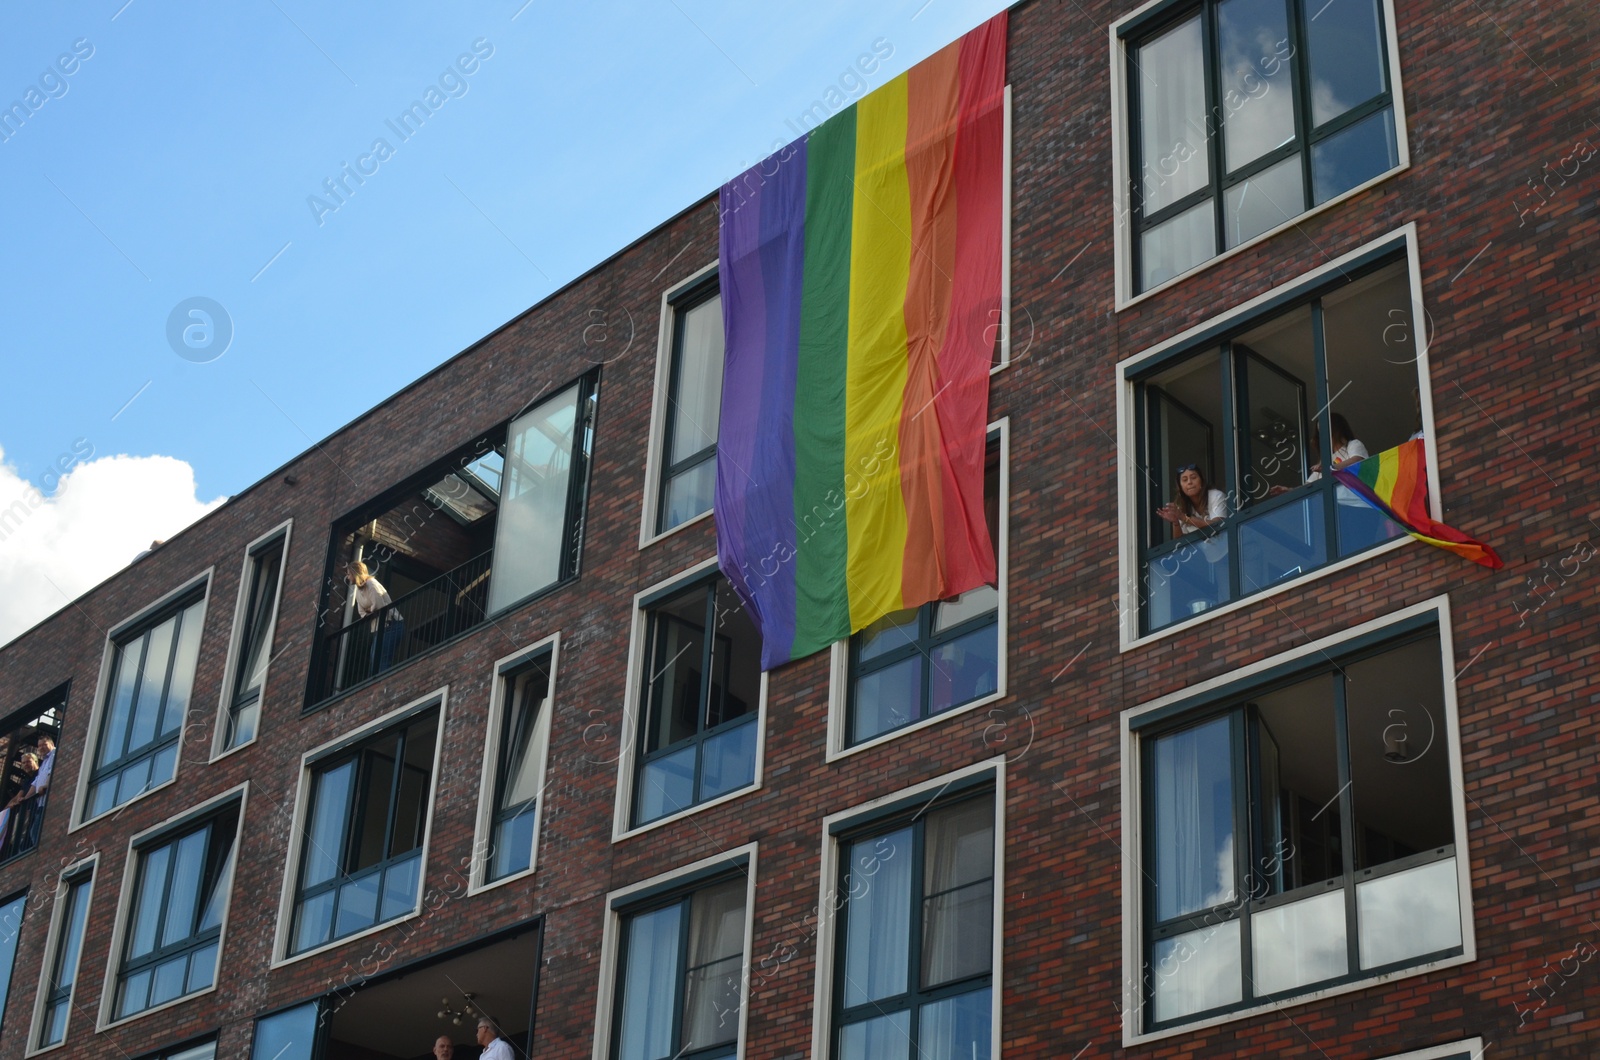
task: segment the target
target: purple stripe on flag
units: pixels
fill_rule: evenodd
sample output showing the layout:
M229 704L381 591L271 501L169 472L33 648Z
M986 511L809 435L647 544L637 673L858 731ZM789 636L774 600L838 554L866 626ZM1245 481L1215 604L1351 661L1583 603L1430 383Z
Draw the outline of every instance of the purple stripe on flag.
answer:
M725 362L718 444L715 509L719 565L763 632L765 655L780 641L786 657L794 627L793 411L803 264L806 160L804 141L792 144L723 186L720 194L722 271L719 277L725 333Z

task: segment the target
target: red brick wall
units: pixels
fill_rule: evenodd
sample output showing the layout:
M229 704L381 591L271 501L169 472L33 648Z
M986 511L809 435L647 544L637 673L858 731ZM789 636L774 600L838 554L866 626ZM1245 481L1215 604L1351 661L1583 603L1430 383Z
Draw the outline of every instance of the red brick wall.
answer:
M1133 3L1037 0L1013 11L1015 364L994 378L992 414L1011 416L1010 671L1003 1037L1006 1057L1384 1056L1480 1033L1498 1057L1590 1056L1600 1021L1600 970L1585 964L1535 1013L1529 990L1581 941L1600 946L1593 897L1597 864L1595 565L1548 584L1545 605L1529 616L1528 576L1600 533L1592 490L1595 441L1598 156L1519 221L1537 182L1584 138L1600 144L1593 13L1582 3L1444 5L1397 0L1411 168L1120 313L1114 310L1107 26ZM394 949L384 969L541 913L548 917L535 1048L551 1060L590 1055L605 891L754 839L761 843L753 955L792 945L797 954L751 997L748 1058L809 1056L816 944L799 925L817 901L821 817L1004 751L988 712L971 712L831 765L825 762L827 658L811 657L772 676L762 789L614 846L610 840L632 595L714 552L710 520L638 550L661 287L709 261L716 243L714 203L685 213L0 651L8 708L72 677L67 729L41 851L0 870L0 893L30 884L42 895L75 851L102 851L67 1057L121 1055L221 1027L223 1056L244 1056L254 1015L338 986L362 960ZM1121 711L1444 592L1451 596L1478 961L1123 1051L1119 719ZM1446 521L1496 545L1508 566L1496 574L1419 545L1399 549L1124 654L1118 650L1115 364L1164 338L1414 220L1433 335L1431 387ZM581 579L307 717L300 714L330 521L605 359ZM426 884L442 894L461 887L447 874L471 853L492 661L559 629L563 635L538 873L275 972L268 969L301 753L441 684L451 688ZM92 1037L128 835L247 779L252 786L218 992ZM215 565L190 725L175 785L71 836L66 831L107 627L206 567ZM214 764L207 761L245 544L287 515L296 519L259 742ZM24 924L0 1057L20 1056L49 919L35 908ZM621 331L595 333L596 310Z

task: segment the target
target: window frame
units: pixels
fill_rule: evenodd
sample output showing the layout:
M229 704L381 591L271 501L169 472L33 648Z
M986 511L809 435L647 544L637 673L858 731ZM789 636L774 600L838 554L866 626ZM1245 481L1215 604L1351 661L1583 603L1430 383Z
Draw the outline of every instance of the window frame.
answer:
M1152 0L1109 25L1109 40L1113 143L1113 204L1117 221L1114 232L1115 310L1122 311L1363 192L1409 169L1411 164L1396 15L1393 0L1377 0L1384 40L1380 53L1388 83L1387 103L1364 104L1329 122L1318 139L1334 135L1355 122L1387 106L1393 110L1396 165L1230 248L1219 237L1217 253L1187 270L1142 290L1137 290L1138 244L1141 228L1132 185L1139 166L1136 133L1137 110L1136 71L1129 57L1140 40L1148 39L1200 12L1205 53L1201 54L1208 96L1216 90L1213 0ZM1253 177L1282 159L1283 145L1250 161L1232 176L1221 172L1220 150L1212 149L1206 188L1218 201L1213 206L1217 234L1221 236L1223 210L1220 201L1230 184ZM1307 64L1296 65L1295 140L1305 157L1302 166L1305 194L1314 195L1309 175L1311 131L1303 127L1303 115L1309 113ZM1288 23L1291 36L1301 32L1297 16ZM1206 114L1209 121L1215 114L1208 98ZM1163 213L1191 195L1162 208ZM1296 44L1296 57L1305 55Z
M345 945L420 916L426 891L427 868L434 828L445 727L449 706L449 686L445 684L381 716L344 733L302 754L297 781L292 830L286 860L269 970L280 968ZM304 859L305 832L312 798L313 776L317 766L353 750L389 729L400 727L433 710L437 710L434 754L419 857L417 900L411 911L298 952L291 951L295 907L300 896Z
M205 1060L215 1060L216 1054L215 1050L220 1038L215 1032L186 1039L176 1044L158 1049L140 1056L137 1060L185 1060L186 1055L209 1044L212 1048L212 1055Z
M810 1056L830 1059L836 1054L839 1006L835 969L842 966L840 884L843 879L843 845L878 828L888 828L934 805L949 805L981 789L991 792L994 807L993 884L990 985L990 1056L995 1060L1002 1056L1002 997L1004 981L1004 930L1007 797L1007 758L1003 754L826 816L822 820L819 884L819 899L812 913L818 922L812 1032Z
M559 631L496 661L491 672L491 685L481 778L493 777L493 783L480 783L474 848L469 879L469 894L475 894L524 878L536 872L548 784L549 749L555 709L555 697L561 637ZM532 739L536 741L541 789L534 805L530 861L527 868L492 880L489 875L500 800L505 780L500 767L511 704L507 686L522 670L542 664L548 675L547 702L536 722Z
M831 763L944 721L1004 700L1009 695L1008 682L1010 470L1011 417L1005 414L987 425L988 439L998 440L998 538L995 542L998 592L997 619L998 657L996 690L987 695L937 714L927 716L853 744L848 741L854 706L854 636L834 642L830 652L829 668L828 729L824 760Z
M659 529L663 498L671 480L666 463L670 434L668 406L678 363L678 323L680 306L685 311L710 297L712 289L720 296L720 260L713 260L667 287L661 294L654 382L653 386L644 491L638 548L642 550L712 516L715 506L664 531ZM709 459L715 460L715 446Z
M89 856L67 865L58 876L52 899L52 910L24 1055L29 1058L64 1047L70 1036L72 1000L84 972L84 953L93 906L96 879L98 875L100 854L98 850ZM61 955L64 931L70 926L71 904L67 900L80 885L88 887L72 983L64 996L69 1010L61 1039L49 1045L40 1045L40 1039L46 1028L44 1021L47 1010L56 1003L60 989L51 985L62 971L56 966Z
M136 833L129 838L124 859L124 868L97 1017L96 1032L122 1025L217 991L220 983L233 892L237 876L249 790L248 780ZM126 963L124 954L129 926L137 899L137 885L147 852L183 838L230 812L236 812L234 843L234 864L223 901L215 942L218 950L217 959L210 986L119 1018L115 1017L116 994ZM191 948L204 948L209 941Z
M1381 236L1316 269L1289 280L1241 304L1202 320L1187 330L1117 363L1118 518L1120 583L1119 590L1119 652L1126 652L1184 631L1414 543L1406 534L1347 556L1330 558L1329 562L1147 633L1143 629L1146 605L1143 583L1144 544L1142 466L1134 466L1127 453L1142 455L1140 394L1141 378L1203 350L1223 336L1263 323L1293 306L1341 287L1345 274L1370 266L1378 267L1403 258L1410 287L1410 320L1426 322L1415 222ZM1423 329L1411 327L1427 469L1429 511L1438 519L1442 509L1428 339ZM1297 491L1285 498L1286 503L1305 496Z
M210 761L216 761L252 744L259 738L262 718L259 708L255 730L250 739L228 746L228 738L241 708L235 691L248 647L246 643L250 618L248 612L261 556L274 547L280 549L278 581L270 611L265 635L268 654L259 690L252 702L259 707L266 699L271 660L276 657L271 650L276 638L289 557L293 522L291 517L246 544L219 701L217 720L214 728Z
M94 765L103 736L108 696L120 640L131 639L165 618L167 612L188 605L190 595L196 594L200 609L195 620L200 623L202 640L196 667L195 683L191 685L188 713L192 718L204 650L205 623L209 611L210 593L215 567L207 567L204 571L184 581L176 588L112 626L104 638L101 663L87 729L87 738L74 796L68 834L122 810L175 783L183 760L183 747L190 728L188 716L178 727L173 775L162 783L152 785L139 794L96 815L89 816L89 793L94 775L99 771Z
M758 843L753 841L611 891L606 894L592 1056L593 1060L612 1060L620 1028L621 975L625 967L624 921L628 916L688 898L707 885L744 875L746 879L744 941L739 1029L734 1054L735 1060L743 1060L748 1046L748 1027L757 875Z
M642 679L643 661L649 654L650 609L672 597L721 577L714 555L635 594L632 606L632 620L627 666L613 824L612 843L635 836L762 789L764 781L764 755L769 695L769 673L762 670L756 717L754 777L752 783L636 826L632 822L639 767L644 761L640 741L648 688ZM704 738L704 729L696 737Z
M1468 963L1477 959L1470 867L1472 852L1465 810L1460 731L1449 596L1442 595L1309 643L1121 712L1121 813L1127 857L1122 859L1123 967L1122 1041L1125 1048L1228 1023ZM1201 719L1218 716L1241 697L1293 677L1306 677L1369 649L1397 646L1435 631L1440 652L1444 716L1438 729L1450 772L1451 810L1462 944L1460 953L1367 975L1357 969L1324 985L1271 997L1243 1000L1232 1008L1146 1030L1144 984L1145 952L1152 937L1149 931L1150 897L1143 874L1146 840L1149 831L1144 740ZM1411 861L1383 865L1382 876Z
M3 979L0 979L0 1032L3 1032L5 1010L9 1006L16 983L16 960L20 942L22 926L27 917L29 901L34 889L30 886L25 886L0 898L0 910L16 902L21 901L18 920L14 927L9 927L0 918L0 935L9 930L11 934L11 943L13 947L12 959L3 971Z

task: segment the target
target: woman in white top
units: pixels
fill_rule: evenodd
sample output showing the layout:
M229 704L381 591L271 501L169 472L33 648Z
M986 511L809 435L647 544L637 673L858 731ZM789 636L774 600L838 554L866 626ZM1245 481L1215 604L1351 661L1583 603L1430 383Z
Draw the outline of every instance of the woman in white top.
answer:
M390 607L392 598L380 581L369 572L364 562L358 560L348 564L346 580L354 586L353 596L359 618L364 619L386 608L381 629L373 640L369 675L388 669L404 633L403 617L397 609Z
M1330 428L1334 450L1331 465L1332 470L1338 470L1367 458L1370 454L1362 442L1354 437L1352 429L1348 421L1342 414L1332 413L1330 420ZM1320 461L1312 465L1311 472L1307 478L1308 482L1320 479L1322 470Z
M1157 514L1173 525L1173 536L1177 537L1210 526L1224 519L1228 515L1225 495L1222 491L1209 488L1197 464L1188 464L1178 468L1176 500L1158 509Z

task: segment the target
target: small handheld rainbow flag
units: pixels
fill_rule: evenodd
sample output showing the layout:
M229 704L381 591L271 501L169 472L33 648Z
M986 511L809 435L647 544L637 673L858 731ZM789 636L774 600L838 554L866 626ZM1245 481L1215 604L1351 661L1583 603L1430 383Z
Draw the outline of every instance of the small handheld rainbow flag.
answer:
M1001 13L723 186L720 192L720 282L726 339L715 496L719 564L762 634L764 670L813 653L892 612L949 597L996 579L995 560L982 506L988 379L1000 309L1007 14Z
M1414 538L1450 551L1491 569L1502 569L1503 562L1493 549L1460 532L1431 518L1426 501L1427 483L1424 442L1419 437L1333 472L1335 479L1352 490L1369 504L1395 521Z

